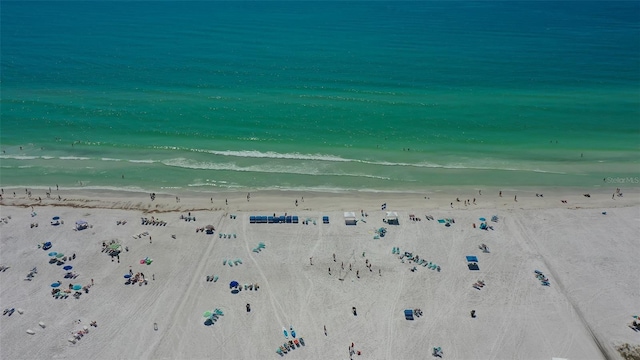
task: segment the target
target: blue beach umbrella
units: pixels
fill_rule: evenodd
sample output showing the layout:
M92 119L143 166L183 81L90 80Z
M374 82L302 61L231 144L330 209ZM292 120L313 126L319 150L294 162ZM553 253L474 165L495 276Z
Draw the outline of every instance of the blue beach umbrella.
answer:
M57 255L57 252L51 252L47 255L50 256L52 257Z
M78 284L74 285L73 285L72 289L74 290L78 290L82 289L82 286Z
M55 288L60 286L60 283L59 282L55 282L51 284L51 287Z
M125 274L124 277L126 279L131 278L131 275L129 274Z
M68 270L67 271L72 269L74 267L70 265L67 265L63 267L64 270Z
M234 280L235 281L231 281L230 284L230 288L233 288L238 286L239 284L238 282Z
M487 220L483 217L479 218L480 221L485 221Z

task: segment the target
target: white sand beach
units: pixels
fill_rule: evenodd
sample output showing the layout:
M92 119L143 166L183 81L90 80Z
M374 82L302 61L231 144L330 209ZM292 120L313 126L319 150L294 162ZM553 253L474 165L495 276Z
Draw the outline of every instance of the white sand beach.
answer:
M612 198L613 188L591 193L578 189L556 189L540 198L534 190L504 191L500 198L497 190L443 189L428 194L259 192L250 193L218 193L212 198L196 194L158 194L153 202L148 194L66 189L52 192L56 199L44 199L45 189L34 189L30 199L23 189L5 189L0 210L0 266L9 267L0 273L0 308L17 310L0 317L0 358L5 359L278 359L431 359L434 346L440 348L445 359L621 359L616 348L621 344L640 345L640 333L628 326L640 312L640 193L634 188ZM298 215L298 224L252 224L250 216ZM63 291L71 285L92 286L64 298L54 298L51 285L59 280ZM49 251L77 257L62 264L50 264ZM119 259L103 252L103 242L121 244ZM128 273L144 273L145 283L124 285ZM284 342L305 341L281 356L275 352ZM357 226L346 226L343 215L345 211L356 213ZM398 212L399 225L385 224L386 211ZM213 324L205 325L205 311L222 311ZM404 310L420 309L422 315L406 321ZM479 270L469 270L466 256L476 256ZM153 218L167 225L143 225L140 218ZM90 227L79 231L73 229L77 220L85 220ZM214 235L195 230L208 225L215 227ZM233 294L229 282L237 280L242 290ZM64 278L67 264L78 278ZM482 217L492 229L481 231ZM50 225L54 216L60 217L61 225ZM379 228L387 228L384 238L376 235ZM39 247L47 241L53 245L47 251ZM437 219L453 219L448 227ZM535 276L540 271L548 286Z

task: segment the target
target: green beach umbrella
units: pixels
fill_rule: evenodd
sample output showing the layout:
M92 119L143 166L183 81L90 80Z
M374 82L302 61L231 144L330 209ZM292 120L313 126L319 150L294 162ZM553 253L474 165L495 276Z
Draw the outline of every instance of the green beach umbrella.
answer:
M59 258L65 257L64 256L64 254L62 253L57 253L56 257Z
M205 313L204 311L203 317L207 318L211 316L212 314L212 312L210 311L206 311Z
M109 247L109 249L116 250L120 247L120 244L111 244Z

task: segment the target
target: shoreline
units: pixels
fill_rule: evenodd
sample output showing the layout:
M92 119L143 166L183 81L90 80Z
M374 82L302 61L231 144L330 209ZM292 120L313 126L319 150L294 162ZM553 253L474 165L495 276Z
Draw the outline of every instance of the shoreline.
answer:
M376 192L358 191L332 192L289 190L237 191L209 192L183 191L156 193L155 200L151 200L151 194L141 191L93 189L87 188L63 188L59 190L52 189L51 198L46 198L47 188L22 188L10 187L4 189L0 206L33 207L65 207L138 210L150 213L159 213L189 210L262 211L322 210L327 211L341 210L348 211L363 209L371 211L380 209L381 205L387 203L387 210L402 209L418 209L467 210L491 208L500 209L528 209L626 207L640 205L640 188L633 187L621 189L622 196L616 195L617 188L566 188L562 187L546 188L490 188L480 189L476 187L434 187L422 192ZM354 204L355 209L347 204ZM32 193L30 198L26 191Z

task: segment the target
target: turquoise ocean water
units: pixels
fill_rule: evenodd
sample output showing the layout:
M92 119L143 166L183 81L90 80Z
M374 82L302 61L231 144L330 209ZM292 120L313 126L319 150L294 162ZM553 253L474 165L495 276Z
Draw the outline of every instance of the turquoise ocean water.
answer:
M1 1L0 185L5 186L75 186L153 190L280 189L420 190L435 186L609 186L636 186L640 175L640 3L636 1L482 2L451 1L377 2L21 2Z

